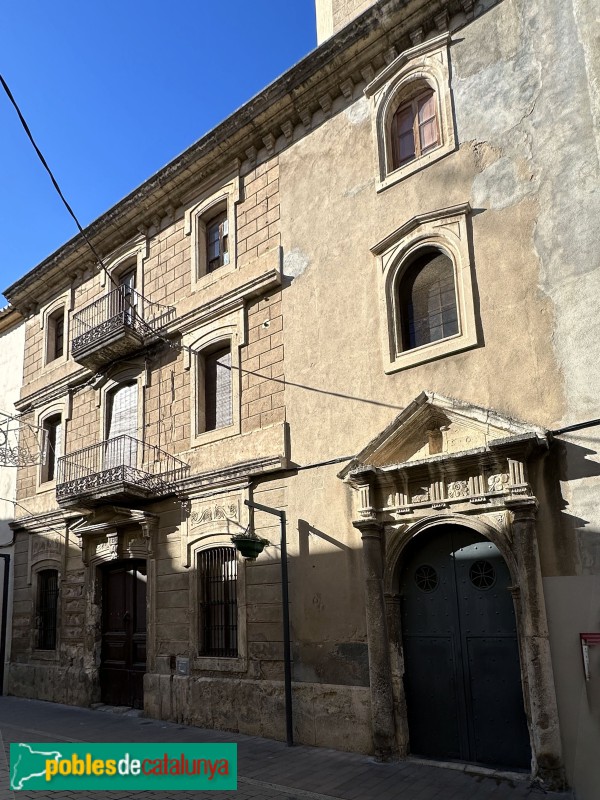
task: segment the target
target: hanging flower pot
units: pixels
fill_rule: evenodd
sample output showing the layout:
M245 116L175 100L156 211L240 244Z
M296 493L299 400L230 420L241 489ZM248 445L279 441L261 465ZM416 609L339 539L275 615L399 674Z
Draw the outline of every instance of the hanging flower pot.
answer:
M232 536L231 541L244 558L250 560L255 560L257 557L270 542L266 539L259 537L252 533L246 532Z

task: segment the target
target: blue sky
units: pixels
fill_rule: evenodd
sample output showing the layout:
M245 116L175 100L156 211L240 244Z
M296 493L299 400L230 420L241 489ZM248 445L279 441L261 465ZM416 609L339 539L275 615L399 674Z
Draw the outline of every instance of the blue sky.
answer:
M0 69L71 206L85 226L158 170L316 46L314 0L223 0L214 4L199 0L144 0L25 0L4 2L0 30ZM31 146L6 95L0 94L0 290L5 288L76 234L75 225L62 205Z

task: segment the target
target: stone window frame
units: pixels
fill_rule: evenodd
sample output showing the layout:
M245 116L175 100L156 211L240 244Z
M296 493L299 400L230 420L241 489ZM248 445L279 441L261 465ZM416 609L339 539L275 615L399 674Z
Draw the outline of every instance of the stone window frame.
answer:
M184 212L184 235L191 238L190 256L191 274L191 291L200 291L237 269L236 258L236 249L237 229L235 213L236 204L240 202L241 190L241 179L238 170L220 181L213 184L191 200ZM225 210L228 224L228 247L229 263L211 271L207 270L206 224L214 218L220 210Z
M70 320L72 308L72 296L70 290L57 297L50 303L42 309L39 320L40 328L44 333L42 364L43 369L54 368L67 363L70 355ZM63 352L61 356L57 357L49 357L53 349L51 338L54 334L54 329L53 320L57 315L62 307L64 324L63 331Z
M376 188L379 192L411 175L455 150L457 146L450 80L450 51L451 37L448 32L405 50L373 80L364 89L365 96L371 100L372 110L373 138L376 144L378 171ZM426 153L394 169L392 161L391 129L393 116L399 107L423 91L426 86L433 90L436 102L436 116L440 141L438 145Z
M109 430L109 419L108 414L110 407L110 395L123 384L133 383L137 385L137 438L144 440L143 432L145 428L145 394L144 390L148 384L148 377L147 372L142 365L130 364L117 372L102 384L97 393L96 407L100 409L99 418L99 442L107 441Z
M382 324L382 349L384 360L384 371L388 374L469 349L478 345L479 340L476 322L469 220L471 206L467 203L414 217L372 248L371 252L378 258L379 295ZM457 334L410 349L402 349L401 323L399 305L399 285L406 270L420 251L428 248L433 248L448 256L453 263L459 330Z
M66 450L67 432L67 424L71 417L71 399L68 397L46 406L36 414L36 425L40 428L44 428L46 422L52 417L57 416L61 416L61 455L65 455ZM50 491L55 492L57 481L57 473L53 480L43 480L45 465L41 463L37 466L36 475L36 494Z
M199 671L246 672L248 665L247 638L247 609L245 561L230 541L232 530L213 531L199 535L188 544L190 592L190 633L189 638L192 655L193 670ZM200 552L224 546L231 547L235 550L238 567L237 576L237 614L238 618L237 631L237 657L217 657L200 655L199 624L198 608L200 599L198 568L198 556Z
M53 661L58 662L60 657L62 618L62 564L59 559L47 558L37 562L31 567L30 586L32 601L32 614L34 622L31 628L31 634L30 645L32 658L41 661ZM39 573L49 569L56 570L58 577L57 618L56 625L56 641L55 648L51 650L37 648L37 602Z
M244 310L242 306L225 315L213 320L192 332L185 334L182 338L185 356L184 368L190 372L190 446L195 447L241 434L241 349L245 342ZM232 424L228 426L206 431L200 430L198 409L203 401L203 394L200 390L200 381L202 373L201 360L203 351L210 350L218 346L229 344L231 355L232 385Z
M119 276L129 271L129 269L135 267L136 283L135 291L144 297L144 265L149 253L149 244L147 236L143 234L127 242L109 254L105 259L106 270L100 270L100 284L108 294L116 288L108 276L109 274L118 284Z

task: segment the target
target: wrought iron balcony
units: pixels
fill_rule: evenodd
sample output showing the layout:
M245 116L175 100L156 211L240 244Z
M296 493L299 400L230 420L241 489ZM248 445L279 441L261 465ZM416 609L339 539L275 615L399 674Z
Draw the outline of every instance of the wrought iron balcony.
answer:
M184 462L158 448L127 435L121 435L59 458L56 489L57 501L62 506L94 506L106 502L125 501L135 499L150 499L174 493L175 482L187 476L190 468Z
M175 308L149 301L136 291L127 287L119 287L84 308L73 316L73 337L71 345L72 356L78 362L94 370L103 365L139 349L159 330L175 318Z

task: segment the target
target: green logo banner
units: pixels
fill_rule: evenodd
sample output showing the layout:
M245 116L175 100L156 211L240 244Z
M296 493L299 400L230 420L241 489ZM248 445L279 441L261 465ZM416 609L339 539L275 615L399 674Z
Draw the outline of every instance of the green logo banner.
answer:
M110 791L115 790L233 790L237 789L237 744L109 743L11 743L10 748L10 777L12 790L41 790L45 791L64 790Z

